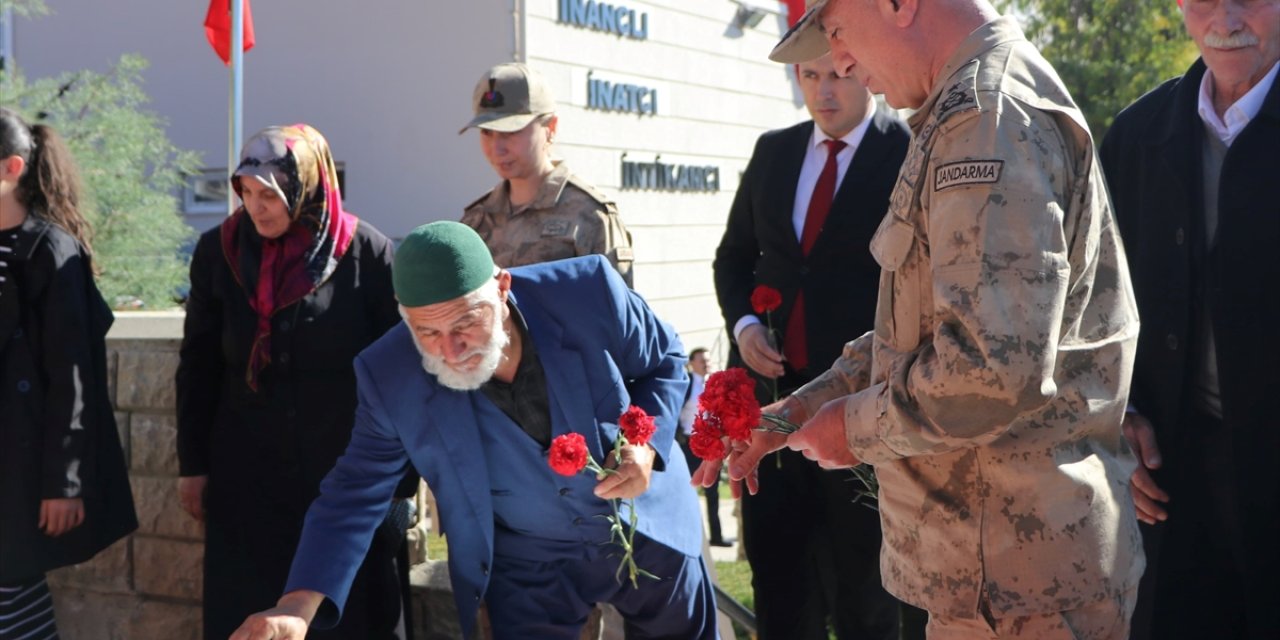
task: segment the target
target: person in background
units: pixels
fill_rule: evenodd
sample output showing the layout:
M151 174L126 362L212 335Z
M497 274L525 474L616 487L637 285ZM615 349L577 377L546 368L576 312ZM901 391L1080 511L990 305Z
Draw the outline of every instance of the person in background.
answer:
M1280 241L1280 0L1185 0L1180 3L1185 25L1202 56L1181 76L1159 86L1120 113L1102 145L1101 156L1131 267L1143 327L1138 341L1130 409L1124 429L1141 462L1131 481L1148 562L1139 592L1133 637L1137 640L1172 638L1280 638L1280 546L1280 486L1275 475L1280 463L1280 432L1269 399L1280 386L1280 370L1270 361L1280 350L1272 319L1280 316L1280 297L1273 292L1280 270L1270 252Z
M497 268L480 236L463 224L443 220L416 228L401 244L395 259L395 288L405 322L357 356L360 404L350 447L327 478L310 510L285 593L276 607L248 618L231 640L300 640L308 627L325 627L344 616L350 576L398 478L409 465L420 470L434 491L449 550L449 575L464 637L475 637L479 603L486 603L495 640L577 640L595 602L611 602L624 618L630 638L717 639L715 592L700 553L702 533L686 465L672 442L686 384L684 351L673 329L658 317L601 256L593 255L505 270ZM619 551L607 520L612 499L633 499L638 521L620 526L634 532L634 563L659 579L619 577ZM577 439L579 452L616 469L614 475L558 474L548 463L553 438ZM622 431L618 418L633 405L653 417L655 430L646 444L629 443L610 455Z
M778 62L801 62L831 53L837 74L855 76L895 108L910 108L913 139L870 251L882 268L874 331L850 342L830 369L770 410L804 426L789 436L761 432L730 461L730 477L758 487L755 467L767 452L786 446L830 469L869 463L879 480L883 584L895 596L929 612L927 634L932 640L1006 638L1117 640L1126 639L1144 561L1129 480L1137 461L1121 432L1139 326L1125 255L1087 123L1055 72L1017 26L985 0L819 0L770 54ZM717 464L705 463L699 476L718 472Z
M15 111L0 107L0 638L46 639L58 637L46 571L85 561L138 528L127 471L108 388L105 337L114 317L94 282L89 226L81 211L79 175L69 151L54 131L44 124L29 125Z
M177 376L179 495L183 509L206 525L203 602L205 637L227 638L247 615L273 604L282 592L307 508L318 493L320 482L349 443L356 400L353 357L400 321L391 282L392 244L375 227L342 209L337 173L327 141L311 126L302 124L265 128L247 141L230 183L244 204L219 226L201 235L191 262L191 284ZM395 561L402 534L387 523L374 538L356 576L347 616L339 627L310 637L378 640L405 637L400 581ZM396 495L407 498L416 489L416 478L407 478Z
M830 55L796 64L795 70L810 120L760 136L739 187L713 265L717 296L725 325L734 338L729 366L746 366L756 381L756 397L764 406L810 381L838 357L844 343L872 328L880 268L867 248L885 210L910 138L905 125L887 109L880 109L859 79L837 75ZM750 565L761 640L826 640L829 627L839 639L898 639L900 604L882 588L878 561L881 538L878 514L859 500L861 485L846 472L830 473L791 451L781 451L760 467L759 493L742 495L743 542ZM784 302L771 316L780 341L767 335L766 316L754 312L750 297L758 284L778 289Z
M603 254L632 287L632 242L613 201L571 171L565 162L551 159L558 123L553 96L542 75L520 63L503 63L490 68L480 78L471 97L475 116L459 133L475 127L479 130L481 151L502 181L485 195L466 207L461 222L476 230L493 253L496 264L507 268L591 254Z
M690 388L679 417L679 430L676 435L676 440L683 452L687 463L691 469L696 468L701 462L689 447L689 438L696 415L698 402L705 385L705 379L709 372L708 349L701 347L690 350L689 357ZM718 483L702 489L705 496L709 541L711 546L726 547L733 546L734 538L724 536L719 515Z

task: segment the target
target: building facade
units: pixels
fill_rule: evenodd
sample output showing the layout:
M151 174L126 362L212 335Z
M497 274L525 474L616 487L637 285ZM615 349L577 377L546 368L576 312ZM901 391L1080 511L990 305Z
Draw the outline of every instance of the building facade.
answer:
M807 118L790 70L765 57L786 27L785 4L771 0L491 0L379 0L362 4L329 0L259 0L251 4L257 45L245 55L244 135L272 124L308 122L327 135L343 173L346 207L397 239L422 222L460 218L464 207L498 182L481 155L476 132L456 133L471 116L471 88L485 68L502 61L524 61L543 73L556 93L560 118L556 152L578 173L615 198L636 245L636 288L679 330L687 347L706 346L722 358L728 346L715 300L710 267L738 181L759 134ZM5 39L14 64L30 79L81 69L103 72L124 53L139 53L150 61L145 86L175 145L199 152L207 169L206 180L194 179L183 200L183 215L197 231L212 227L227 213L219 194L227 166L228 72L204 39L202 24L207 4L164 0L45 0L53 15L9 20Z

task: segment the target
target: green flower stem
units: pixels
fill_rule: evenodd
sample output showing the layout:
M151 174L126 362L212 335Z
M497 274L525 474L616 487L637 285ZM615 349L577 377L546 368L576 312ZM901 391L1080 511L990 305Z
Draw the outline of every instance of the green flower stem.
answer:
M621 584L624 568L633 587L638 589L638 578L642 576L657 579L654 575L638 567L633 557L634 537L638 522L638 517L633 500L628 500L629 514L629 529L623 525L620 509L621 499L608 499L613 514L603 516L610 524L610 541L619 545L624 552L614 578ZM589 457L584 469L599 477L617 474L616 469L601 467L593 458ZM621 447L628 445L625 437L620 434L619 439L611 453L614 457L617 464L621 464Z

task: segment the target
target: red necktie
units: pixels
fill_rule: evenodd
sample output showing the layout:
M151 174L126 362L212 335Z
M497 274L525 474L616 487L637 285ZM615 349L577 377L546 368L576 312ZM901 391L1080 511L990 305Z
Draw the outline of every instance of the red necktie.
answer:
M840 140L830 139L823 142L827 147L827 159L813 191L807 210L800 241L803 256L808 256L828 216L835 195L838 171L837 155L847 144ZM798 371L804 370L808 365L807 343L805 335L805 323L803 290L798 290L784 334L783 353L793 370Z

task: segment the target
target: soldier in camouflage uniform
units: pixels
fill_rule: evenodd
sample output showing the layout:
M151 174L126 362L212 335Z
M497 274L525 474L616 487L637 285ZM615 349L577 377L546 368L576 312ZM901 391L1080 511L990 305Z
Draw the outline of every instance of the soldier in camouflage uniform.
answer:
M773 410L805 425L784 442L827 468L873 464L880 482L879 504L884 534L881 563L884 586L898 598L930 611L929 638L1125 639L1144 562L1127 480L1137 464L1121 433L1139 324L1128 272L1087 124L1055 73L1009 18L1003 18L984 0L832 0L818 3L775 49L772 58L789 63L833 51L838 72L855 74L895 106L917 109L910 121L914 136L889 208L871 247L882 270L875 330L849 343L833 367ZM758 433L750 449L736 453L729 474L754 486L753 471L762 454L785 444L780 435ZM694 480L706 478L716 465L706 464Z
M558 123L554 110L554 99L540 74L519 63L505 63L489 69L481 76L473 94L475 116L462 131L475 127L480 129L482 151L502 180L494 189L466 207L461 222L475 229L489 247L498 266L507 268L591 254L603 254L631 287L633 257L630 236L622 222L615 203L590 184L572 173L564 162L551 160L550 151Z

